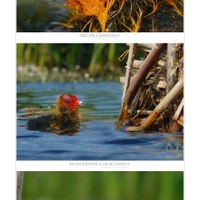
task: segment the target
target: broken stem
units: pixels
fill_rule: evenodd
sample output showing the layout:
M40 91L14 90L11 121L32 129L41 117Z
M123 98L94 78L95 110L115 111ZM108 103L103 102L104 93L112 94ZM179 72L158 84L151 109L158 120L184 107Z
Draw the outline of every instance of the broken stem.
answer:
M167 95L156 107L153 111L143 123L141 126L142 126L144 130L145 129L155 121L157 117L171 102L177 95L178 94L180 93L183 88L183 79L182 79L180 80L179 81Z

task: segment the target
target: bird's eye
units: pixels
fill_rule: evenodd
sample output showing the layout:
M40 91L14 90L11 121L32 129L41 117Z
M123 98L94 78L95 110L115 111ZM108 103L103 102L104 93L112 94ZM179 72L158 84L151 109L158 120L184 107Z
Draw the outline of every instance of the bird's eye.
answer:
M67 99L66 102L67 103L69 104L70 103L70 99Z

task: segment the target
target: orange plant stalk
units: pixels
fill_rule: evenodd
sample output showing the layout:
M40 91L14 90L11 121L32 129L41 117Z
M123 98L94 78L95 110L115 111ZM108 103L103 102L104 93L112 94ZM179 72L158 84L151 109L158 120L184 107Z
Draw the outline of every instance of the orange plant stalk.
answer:
M72 13L75 18L85 17L92 16L93 16L98 19L99 22L101 27L101 31L104 32L106 31L106 23L109 17L108 13L113 4L114 4L115 0L66 0L66 2L65 7L69 9ZM91 21L92 23L92 20Z
M156 11L158 8L158 4L157 0L154 2L154 0L152 0L152 9L153 9L151 13L150 13L143 17L147 17L151 15L156 12Z
M131 32L138 32L140 28L140 25L142 20L143 10L137 5L139 10L137 11L135 8L134 10L136 13L137 17L136 21L132 15L129 16L130 24L128 25L124 24L126 23L121 22L123 26L124 26ZM132 11L132 7L131 5L131 9Z
M180 11L173 0L165 0L166 3L174 7L174 11L178 13L177 14L183 17L183 13Z

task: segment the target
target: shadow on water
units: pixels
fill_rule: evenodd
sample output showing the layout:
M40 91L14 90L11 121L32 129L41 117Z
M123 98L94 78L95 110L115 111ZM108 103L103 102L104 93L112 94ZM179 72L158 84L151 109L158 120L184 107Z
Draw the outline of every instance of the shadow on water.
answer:
M17 115L20 116L22 107L36 107L45 108L49 106L53 106L56 98L59 94L66 93L72 93L77 95L78 99L83 100L83 106L79 109L82 116L82 122L81 129L76 133L72 135L58 135L45 131L33 131L27 130L25 126L27 120L18 117L17 122L17 160L183 160L183 133L176 133L172 134L164 133L129 133L122 129L118 131L115 130L115 126L119 113L121 101L121 84L116 82L98 82L94 83L44 83L46 84L37 83L17 84Z

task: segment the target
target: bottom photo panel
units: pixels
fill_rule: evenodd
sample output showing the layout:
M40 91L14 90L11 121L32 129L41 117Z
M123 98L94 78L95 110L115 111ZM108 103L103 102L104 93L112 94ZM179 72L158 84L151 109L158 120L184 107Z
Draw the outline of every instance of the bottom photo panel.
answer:
M178 171L172 172L174 171L154 172L156 171L144 172L108 172L104 171L100 172L49 172L37 172L28 171L24 172L17 172L17 200L67 200L138 200L183 200L184 192L184 177L183 172Z

